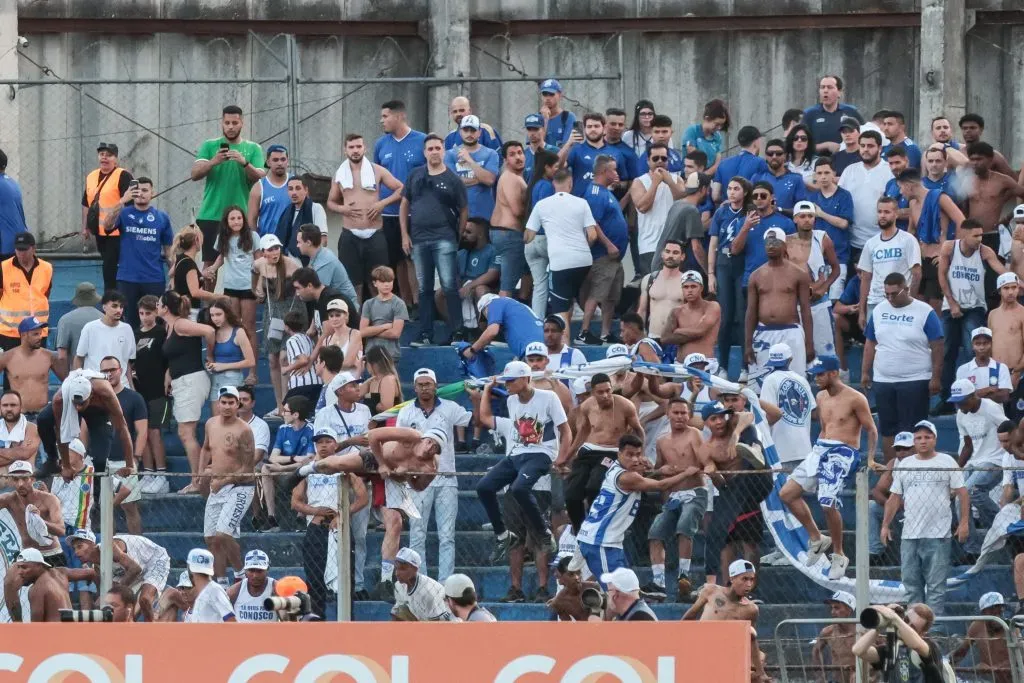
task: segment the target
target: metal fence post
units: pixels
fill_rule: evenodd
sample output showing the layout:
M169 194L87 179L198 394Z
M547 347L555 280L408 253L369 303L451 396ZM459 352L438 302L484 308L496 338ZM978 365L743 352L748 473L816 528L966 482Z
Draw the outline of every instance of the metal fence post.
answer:
M112 478L109 471L96 475L101 486L100 499L100 583L99 588L101 600L111 588L113 581L112 573L113 561L113 548L114 526Z
M298 48L293 34L286 35L288 80L287 84L289 157L292 159L301 160L301 153L299 149L298 120L298 109L299 105L298 84L300 64L297 53Z
M350 489L347 479L343 474L338 476L338 502L337 551L336 555L338 572L337 589L337 605L338 621L343 622L352 621L352 589L351 536Z
M869 531L870 517L869 509L870 471L866 466L858 470L856 474L856 529L855 534L856 602L858 609L863 609L870 604L870 575ZM863 683L867 683L868 669L862 665L861 658L857 658L857 680Z

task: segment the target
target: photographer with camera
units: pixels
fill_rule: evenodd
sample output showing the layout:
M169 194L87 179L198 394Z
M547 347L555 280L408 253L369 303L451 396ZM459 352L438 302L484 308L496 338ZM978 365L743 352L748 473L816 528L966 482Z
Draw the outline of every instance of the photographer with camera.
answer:
M127 586L115 582L107 592L104 598L105 607L112 611L112 621L115 623L133 623L136 619L136 597L134 591Z
M497 622L496 617L488 610L478 604L475 587L469 576L460 573L450 575L444 582L446 604L458 621L467 622Z
M861 625L867 629L853 646L853 654L882 673L882 680L886 683L906 683L919 680L923 683L947 683L941 652L933 639L926 636L934 620L934 612L924 603L916 603L909 606L905 614L898 605L875 605L862 611L860 617ZM886 644L877 644L881 635Z
M607 588L607 597L605 608L613 617L614 621L658 621L657 617L652 609L640 595L640 585L638 577L633 570L623 567L619 567L613 571L601 575L601 581ZM595 612L596 605L589 599L588 592L594 589L583 589L583 601L591 610L591 621L600 620L599 611Z

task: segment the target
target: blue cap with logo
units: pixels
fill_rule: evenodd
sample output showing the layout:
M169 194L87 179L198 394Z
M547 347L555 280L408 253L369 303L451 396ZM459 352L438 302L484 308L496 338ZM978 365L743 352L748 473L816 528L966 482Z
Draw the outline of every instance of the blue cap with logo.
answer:
M527 129L536 129L543 128L544 124L543 117L538 113L533 113L525 116L524 127Z
M732 411L719 401L707 403L701 409L702 419L706 421L712 416L717 415L724 415L731 414Z
M42 328L47 327L47 322L40 320L32 315L21 320L18 327L19 334L23 334Z
M836 356L820 355L815 360L807 369L808 374L815 375L821 374L827 372L840 370L840 365L839 360Z
M543 94L553 94L562 92L562 87L556 79L550 78L542 82L540 86L540 92Z

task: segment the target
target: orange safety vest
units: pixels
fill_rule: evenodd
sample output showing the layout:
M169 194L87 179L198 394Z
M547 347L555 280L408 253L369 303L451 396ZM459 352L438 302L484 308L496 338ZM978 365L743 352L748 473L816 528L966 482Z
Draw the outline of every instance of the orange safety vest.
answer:
M114 228L108 234L105 230L104 225L106 219L113 210L117 208L121 200L121 194L119 190L119 181L124 169L117 166L103 182L102 188L100 188L101 177L99 169L94 170L86 178L86 196L87 204L91 205L99 191L99 236L119 236L119 229Z
M18 326L23 318L34 316L44 322L48 321L49 309L48 292L51 286L53 274L53 268L51 264L40 259L32 270L30 279L17 264L17 256L0 262L0 272L3 280L0 295L0 336L19 338ZM45 338L48 331L44 328L43 333Z

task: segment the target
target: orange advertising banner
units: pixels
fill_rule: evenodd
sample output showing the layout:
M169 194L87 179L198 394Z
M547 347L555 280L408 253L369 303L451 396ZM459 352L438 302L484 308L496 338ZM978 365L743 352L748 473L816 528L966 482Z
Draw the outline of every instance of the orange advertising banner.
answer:
M104 624L24 624L0 626L0 682L39 683L646 683L737 683L749 681L749 626L746 622L580 623L360 623L340 624L160 624L138 625Z

